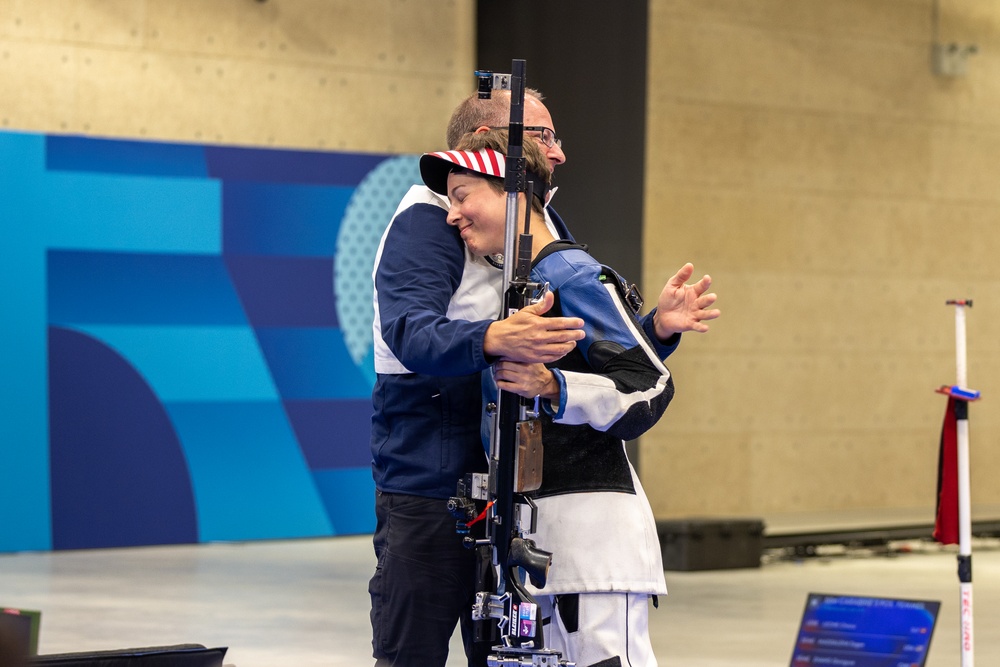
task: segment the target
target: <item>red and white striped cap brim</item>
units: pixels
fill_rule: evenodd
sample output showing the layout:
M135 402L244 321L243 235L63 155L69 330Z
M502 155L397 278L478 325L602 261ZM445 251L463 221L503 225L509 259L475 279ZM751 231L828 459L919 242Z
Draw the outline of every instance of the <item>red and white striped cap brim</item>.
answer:
M447 195L447 176L456 166L488 176L503 178L505 174L505 158L503 154L489 148L485 148L477 152L467 151L448 151L428 153L421 156L419 165L422 178L427 186L433 191L439 194Z

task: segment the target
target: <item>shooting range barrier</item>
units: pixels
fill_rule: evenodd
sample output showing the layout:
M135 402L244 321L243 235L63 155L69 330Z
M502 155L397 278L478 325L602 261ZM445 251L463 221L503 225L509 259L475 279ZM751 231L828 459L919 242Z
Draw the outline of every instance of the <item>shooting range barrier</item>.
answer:
M759 519L725 519L692 518L688 519L657 521L657 532L659 537L664 570L689 571L760 567L763 545L764 523Z
M868 526L846 529L784 532L768 531L764 521L758 518L684 518L656 521L664 569L670 571L698 571L760 567L763 553L770 550L782 550L793 556L806 557L816 555L818 547L830 545L873 548L888 546L890 542L929 539L934 529L932 522L894 525ZM1000 520L991 518L972 522L971 531L974 537L1000 537Z

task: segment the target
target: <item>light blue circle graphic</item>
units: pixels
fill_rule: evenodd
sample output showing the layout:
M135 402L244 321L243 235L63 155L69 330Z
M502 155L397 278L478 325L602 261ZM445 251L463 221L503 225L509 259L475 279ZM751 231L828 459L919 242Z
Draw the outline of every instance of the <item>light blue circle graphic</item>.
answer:
M338 232L333 281L337 315L347 349L354 361L374 386L373 343L372 323L374 318L372 269L380 240L401 199L412 185L421 182L419 170L419 155L405 155L387 159L366 175L356 189L348 204Z

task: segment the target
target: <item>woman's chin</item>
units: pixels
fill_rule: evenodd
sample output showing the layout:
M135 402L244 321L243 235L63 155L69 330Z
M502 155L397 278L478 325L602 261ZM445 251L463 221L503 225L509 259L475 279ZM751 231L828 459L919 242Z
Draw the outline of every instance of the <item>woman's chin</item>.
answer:
M476 257L483 258L489 255L498 253L503 251L501 250L493 250L485 249L480 245L474 242L468 242L467 240L466 245L470 252Z

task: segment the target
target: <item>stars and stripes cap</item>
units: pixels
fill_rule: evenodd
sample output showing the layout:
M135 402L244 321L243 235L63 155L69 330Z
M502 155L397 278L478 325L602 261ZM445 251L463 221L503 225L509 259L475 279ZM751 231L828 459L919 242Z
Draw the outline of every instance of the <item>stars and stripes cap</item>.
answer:
M420 170L423 181L431 190L439 194L447 196L447 176L457 167L482 174L486 176L501 178L505 177L505 156L501 153L489 148L484 148L478 151L461 151L457 150L428 153L421 156L419 163Z
M478 151L466 151L456 150L427 153L421 156L419 165L422 178L427 186L433 191L447 197L447 176L458 167L490 177L504 178L506 161L504 154L489 148L484 148ZM538 198L543 206L547 205L550 186L541 176L529 169L526 173L526 180L531 182L533 195Z

